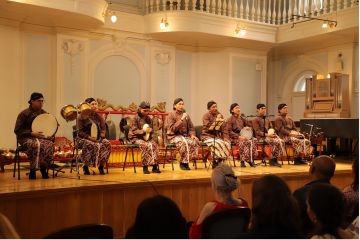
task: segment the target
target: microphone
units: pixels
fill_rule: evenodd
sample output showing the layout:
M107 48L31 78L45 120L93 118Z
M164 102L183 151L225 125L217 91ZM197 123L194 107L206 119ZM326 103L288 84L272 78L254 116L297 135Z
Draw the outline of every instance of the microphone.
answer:
M304 124L304 125L312 127L315 125L312 124Z

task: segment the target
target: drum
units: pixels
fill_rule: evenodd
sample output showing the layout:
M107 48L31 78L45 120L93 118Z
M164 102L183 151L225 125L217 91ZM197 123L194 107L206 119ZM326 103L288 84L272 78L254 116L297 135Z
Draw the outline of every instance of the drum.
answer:
M79 107L77 107L79 111L82 115L86 115L86 116L90 115L90 114L92 111L91 106L86 102L82 102L77 106Z
M150 126L148 124L144 124L143 126L143 130L145 133L144 137L143 137L145 141L148 141L150 137L150 130L149 132Z
M249 140L252 139L253 135L253 132L251 128L249 127L245 127L243 128L242 128L240 132L240 136L244 137Z
M77 108L76 110L75 106L71 105L67 105L63 107L60 112L62 117L67 121L72 121L76 119L77 117Z
M59 125L57 119L52 115L48 113L44 113L39 115L33 120L32 124L32 128L31 126L33 132L41 132L46 138L51 137L52 137L56 134Z
M270 136L276 135L275 134L275 129L271 128L269 129L267 134Z

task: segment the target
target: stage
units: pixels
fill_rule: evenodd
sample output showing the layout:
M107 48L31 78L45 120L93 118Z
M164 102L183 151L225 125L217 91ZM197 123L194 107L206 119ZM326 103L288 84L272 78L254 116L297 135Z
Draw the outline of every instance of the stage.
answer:
M2 186L0 190L0 211L6 215L15 226L22 238L41 238L52 232L65 227L88 223L104 223L113 226L115 237L119 238L124 237L126 230L133 222L138 204L144 199L155 194L162 194L168 196L176 202L187 220L195 220L204 204L213 199L210 181L211 169L205 169L204 164L199 161L197 170L185 171L180 170L178 164L174 164L175 170L171 171L171 164L166 164L165 168L160 167L162 174L154 174L144 175L140 166L135 174L132 167L127 167L124 172L121 168L109 168L109 174L104 176L98 175L84 176L81 171L80 180L75 172L71 173L66 169L66 173L60 173L57 178L43 179L38 171L36 181L29 181L26 175L26 170L21 170L21 180L12 177L12 165L6 166L5 172L0 174L0 179ZM236 176L240 177L241 183L237 194L246 199L251 205L251 189L253 180L267 174L275 174L284 178L292 190L302 186L309 181L308 165L289 165L285 160L282 168L266 166L240 168L239 161L234 169ZM351 162L337 161L336 172L332 182L341 189L352 182Z

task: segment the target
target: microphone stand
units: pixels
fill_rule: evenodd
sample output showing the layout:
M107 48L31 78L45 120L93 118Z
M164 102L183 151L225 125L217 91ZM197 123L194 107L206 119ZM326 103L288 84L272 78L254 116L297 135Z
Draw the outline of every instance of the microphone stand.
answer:
M260 162L266 166L265 155L265 146L266 140L265 142L266 136L266 115L264 115L263 117L262 115L264 125L263 128L263 133L264 135L262 141L263 139L262 148L262 162Z

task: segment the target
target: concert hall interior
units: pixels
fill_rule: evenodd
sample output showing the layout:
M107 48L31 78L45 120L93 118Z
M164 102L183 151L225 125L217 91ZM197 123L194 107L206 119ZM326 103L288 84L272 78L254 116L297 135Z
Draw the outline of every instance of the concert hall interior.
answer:
M113 237L123 238L134 223L138 205L146 198L161 194L173 200L178 206L186 221L196 221L204 205L215 199L211 181L213 169L221 161L233 167L234 175L240 182L233 196L244 198L252 208L252 189L255 181L269 174L281 177L292 192L311 181L311 163L316 155L327 154L336 160L336 171L331 183L341 190L353 182L352 161L358 161L359 115L359 1L353 0L59 0L55 1L33 0L0 0L0 85L2 90L0 106L3 111L0 121L0 180L3 186L0 191L0 212L8 218L21 238L43 238L64 228L85 224L107 224L113 229ZM57 121L54 138L55 151L52 166L65 167L53 175L51 167L47 176L37 162L37 180L30 180L33 168L21 147L14 130L20 112L39 99L43 104L43 109ZM95 144L112 144L107 163L100 162L99 152L94 163L89 164L90 176L84 176L82 163L74 159L81 142L74 142L74 136L81 136L81 116L92 107L92 102L97 102L98 116L105 117L106 131L97 126ZM229 141L223 141L224 153L215 151L217 132L209 127L207 138L198 140L205 116L216 105L220 115L214 115L213 124L219 123L227 131L230 119L237 114L233 102L238 104L244 124L251 128L249 143L255 144L256 158L248 146L250 160L240 161L241 146ZM135 141L137 131L147 132L150 124L153 133L146 132L155 140L158 151L158 163L141 157L142 143L149 140ZM172 118L178 122L186 121L185 128L193 128L194 133L187 135L186 149L180 147L175 130L169 126ZM273 155L273 143L261 125L266 120L276 130L281 156ZM286 108L295 128L285 130L289 136L282 139L278 118ZM194 166L188 147L195 142L199 143ZM16 165L16 149L20 149L19 181ZM146 122L135 130L133 122L138 120ZM255 129L256 118L260 119L259 137ZM239 128L237 138L246 139L248 133L241 133ZM51 129L40 122L39 128ZM297 154L299 146L303 146L303 152ZM292 145L295 138L302 143ZM262 108L266 108L264 115L259 115ZM149 165L150 174L145 174ZM160 233L163 227L157 226ZM295 131L296 137L289 130Z

